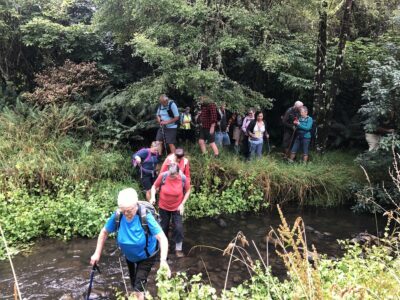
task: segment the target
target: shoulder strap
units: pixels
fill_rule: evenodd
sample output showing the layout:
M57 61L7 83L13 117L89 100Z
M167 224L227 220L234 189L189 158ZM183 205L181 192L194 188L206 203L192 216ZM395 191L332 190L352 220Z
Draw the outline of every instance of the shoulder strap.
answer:
M164 185L169 174L169 171L166 171L161 174L162 176L160 186L160 192L163 185Z
M179 175L181 176L182 184L183 194L185 194L186 184L186 177L184 173L180 170L179 171Z
M147 210L145 206L143 205L138 204L137 216L138 214L140 221L140 222L145 234L146 241L144 249L145 252L147 257L150 257L150 254L148 248L149 232L149 228L147 220Z
M146 234L147 234L149 230L147 220L147 211L145 206L143 205L138 204L138 206L137 215L138 215L142 226Z
M146 148L146 149L148 152L147 156L143 162L144 163L148 161L151 157L152 153L151 154L150 148Z
M115 223L116 229L115 227L116 234L118 234L118 230L119 230L122 217L122 215L123 215L119 209L118 208L115 212Z

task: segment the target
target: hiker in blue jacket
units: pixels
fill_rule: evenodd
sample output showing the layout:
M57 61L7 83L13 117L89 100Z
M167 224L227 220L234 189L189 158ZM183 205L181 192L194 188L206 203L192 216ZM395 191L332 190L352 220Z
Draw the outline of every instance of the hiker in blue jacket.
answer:
M150 198L150 191L152 186L154 182L157 177L157 165L160 161L159 158L160 150L161 150L159 142L154 141L149 148L143 148L135 153L132 157L132 162L134 167L138 167L139 174L141 183L146 194L146 198L149 202Z
M308 114L308 110L306 106L302 106L300 109L300 118L294 121L294 125L296 126L296 134L294 142L291 151L289 162L293 162L297 152L301 147L303 154L303 161L306 162L308 161L309 153L309 147L311 139L311 132L312 128L313 120Z
M90 260L91 266L99 262L104 245L107 238L110 233L117 231L117 240L119 246L122 252L125 256L128 267L130 279L136 298L142 300L145 296L147 278L151 269L155 262L156 255L158 252L157 241L159 245L160 255L160 268L166 268L168 276L170 276L170 269L167 262L168 246L168 240L160 226L151 213L147 213L146 218L148 229L147 235L142 223L141 218L138 213L138 199L137 192L132 188L127 188L119 192L118 197L118 205L119 211L122 215L119 221L119 229L117 230L117 212L114 212L100 232L97 243L96 249Z

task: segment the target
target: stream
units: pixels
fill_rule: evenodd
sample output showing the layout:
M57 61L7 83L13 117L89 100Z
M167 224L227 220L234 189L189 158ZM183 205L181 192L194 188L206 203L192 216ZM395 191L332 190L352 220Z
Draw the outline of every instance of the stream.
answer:
M188 220L184 222L185 230L184 251L187 255L183 258L176 258L172 250L168 260L173 273L183 271L190 275L203 273L203 280L211 283L218 290L223 289L230 257L222 256L222 251L206 247L200 247L199 245L215 247L223 250L236 235L238 231L242 231L251 245L247 248L252 259L260 259L252 243L254 241L265 263L271 265L273 274L281 278L286 276L286 270L281 260L275 253L272 245L267 246L265 237L272 227L276 229L281 222L276 209L258 214L241 214L222 217L223 221L210 219ZM66 242L49 239L38 240L30 253L14 256L13 261L23 299L84 299L88 287L90 271L89 259L95 249L96 239L77 238ZM302 210L290 206L284 208L284 215L291 226L299 215L305 221L308 245L314 244L318 252L336 257L341 255L343 251L337 243L337 239L349 239L361 232L367 231L376 236L376 223L373 215L355 215L347 208L307 208ZM108 239L100 263L101 274L95 274L91 299L114 299L115 288L125 291L117 253L111 253L116 249L114 239ZM8 260L0 261L0 299L14 299L14 281ZM245 266L239 262L233 262L230 268L227 287L235 286L249 278L249 274ZM155 282L156 264L149 276L148 289L153 296L156 291ZM122 264L126 282L130 291L128 272L123 259ZM383 231L384 223L379 221L379 230Z

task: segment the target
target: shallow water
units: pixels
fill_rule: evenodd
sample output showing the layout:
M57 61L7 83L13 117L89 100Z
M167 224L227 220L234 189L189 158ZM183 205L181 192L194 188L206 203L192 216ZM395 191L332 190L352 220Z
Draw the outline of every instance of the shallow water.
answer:
M190 274L203 273L203 279L210 282L218 289L223 289L229 258L221 256L223 252L204 247L196 247L189 252L191 248L197 245L203 245L215 247L223 250L234 237L238 231L242 231L250 243L254 240L265 262L271 264L274 274L283 278L286 272L280 259L276 256L272 245L266 246L265 237L271 226L276 229L280 222L278 214L276 210L257 215L251 214L246 214L224 217L227 226L216 220L206 219L184 221L185 229L184 252L189 255L183 258L177 259L171 250L169 257L170 266L173 272L184 271ZM24 255L17 255L13 260L23 299L83 299L88 287L90 270L89 259L96 245L96 240L79 238L66 242L48 239L37 242L31 253ZM307 242L316 246L319 253L323 253L329 256L338 256L342 253L336 240L350 238L361 232L367 231L376 235L375 221L373 215L355 215L345 208L329 209L308 209L301 211L294 207L286 207L283 212L291 225L297 216L302 216L307 227ZM109 239L106 244L100 264L101 274L96 273L91 298L96 299L113 299L114 292L112 286L124 290L123 282L118 259L118 255L111 253L115 248L115 240ZM8 261L1 261L0 266L0 299L13 299L13 278ZM236 285L249 277L247 270L241 263L234 262L229 273L228 286ZM151 294L155 294L155 266L149 277L148 287ZM248 247L249 253L253 259L259 259L255 247ZM127 285L130 289L124 260L123 265Z

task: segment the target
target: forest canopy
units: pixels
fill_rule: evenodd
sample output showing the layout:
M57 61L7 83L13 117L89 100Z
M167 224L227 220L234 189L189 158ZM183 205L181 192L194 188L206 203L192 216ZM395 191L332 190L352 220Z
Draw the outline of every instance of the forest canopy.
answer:
M243 112L250 107L267 110L267 118L279 134L280 115L296 100L301 100L310 108L331 146L360 144L363 130L359 109L370 100L363 96L365 85L371 78L370 60L383 64L391 57L395 60L399 59L399 0L330 0L259 1L185 0L53 0L49 1L3 0L0 4L0 50L1 106L14 105L18 95L24 94L26 99L32 99L32 95L40 95L40 104L48 103L43 87L65 86L61 101L85 107L96 123L96 136L117 143L140 139L144 132L153 127L154 110L160 93L165 93L174 98L180 107L193 106L200 95L206 93L217 103L225 102L231 111ZM67 76L77 79L75 72L66 72L65 63L72 69L90 65L97 79L91 82L99 85L80 89L69 85ZM52 72L65 75L51 78L46 76Z

